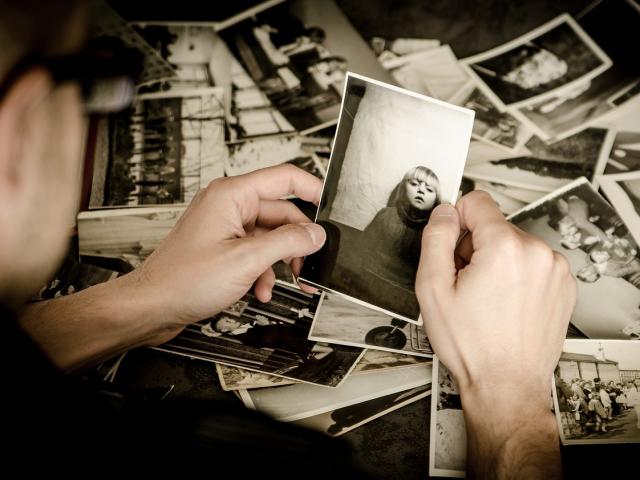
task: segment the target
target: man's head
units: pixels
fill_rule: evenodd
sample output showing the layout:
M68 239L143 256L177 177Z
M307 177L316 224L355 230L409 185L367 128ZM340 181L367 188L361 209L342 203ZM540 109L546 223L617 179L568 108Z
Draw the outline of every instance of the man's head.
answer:
M0 0L0 44L4 47L0 59L0 155L0 302L16 307L53 273L64 253L74 221L74 216L79 195L81 163L82 121L78 86L72 83L56 84L47 68L46 60L74 53L82 46L85 34L85 4L76 0L49 2Z

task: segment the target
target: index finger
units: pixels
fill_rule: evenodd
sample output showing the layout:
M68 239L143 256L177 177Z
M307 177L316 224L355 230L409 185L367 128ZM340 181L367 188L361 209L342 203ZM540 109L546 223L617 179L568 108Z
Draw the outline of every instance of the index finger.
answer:
M459 213L461 229L471 232L473 245L475 250L481 248L485 245L495 243L495 235L503 229L505 232L513 228L507 221L490 195L483 191L474 191L462 197L455 206Z
M292 165L280 165L259 170L243 175L236 177L237 181L242 183L242 188L248 188L257 193L258 197L263 200L277 200L289 195L293 195L301 199L318 205L320 200L323 184L322 180L303 170Z

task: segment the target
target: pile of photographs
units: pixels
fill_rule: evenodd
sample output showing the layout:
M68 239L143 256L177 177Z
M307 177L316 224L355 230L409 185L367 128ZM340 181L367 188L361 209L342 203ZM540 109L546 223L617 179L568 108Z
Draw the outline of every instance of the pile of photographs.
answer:
M149 255L176 222L195 193L217 177L238 175L284 162L296 165L325 180L319 211L310 213L328 232L325 247L306 259L299 279L320 289L316 295L302 292L285 266L279 266L272 300L264 305L251 293L213 318L204 319L158 350L214 362L223 389L235 392L248 407L267 412L273 417L338 435L431 394L433 372L430 462L431 475L464 476L466 457L464 417L453 377L439 364L424 333L413 286L422 230L437 203L455 203L459 196L477 189L488 191L513 225L541 238L568 258L579 287L577 303L566 345L555 376L554 408L563 443L640 442L640 113L640 64L637 59L640 7L632 0L602 0L575 17L562 14L526 34L483 53L459 60L452 49L436 39L362 39L333 1L293 0L266 2L230 20L213 24L145 22L119 26L144 52L159 73L141 75L134 106L118 115L91 119L86 145L91 184L78 220L80 255L120 273L133 269ZM614 36L609 33L611 24L619 25Z

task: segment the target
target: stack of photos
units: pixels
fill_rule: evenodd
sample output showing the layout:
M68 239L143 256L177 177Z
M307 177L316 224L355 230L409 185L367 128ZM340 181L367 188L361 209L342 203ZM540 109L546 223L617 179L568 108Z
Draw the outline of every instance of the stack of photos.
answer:
M640 253L636 242L630 232L630 228L611 205L601 197L587 179L583 177L532 204L508 218L515 226L544 240L553 249L560 252L566 257L577 280L577 302L572 319L572 324L590 338L615 339L629 339L635 337L629 332L637 327L640 302Z
M212 318L190 325L174 339L156 348L161 350L286 378L329 387L337 387L343 382L364 352L362 348L348 347L311 341L306 339L320 299L320 294L308 294L294 287L278 283L273 290L272 299L267 303L260 302L251 292L226 310Z
M565 255L578 282L577 303L567 335L567 341L555 375L555 410L563 443L639 443L640 364L640 132L636 127L640 96L640 8L634 0L595 1L575 18L564 13L527 33L487 51L460 60L452 47L436 38L361 37L333 0L268 0L244 11L232 6L228 17L201 22L148 21L128 24L107 6L94 36L115 37L145 58L132 107L120 113L90 119L86 144L87 184L78 221L79 248L34 301L66 295L127 273L141 264L175 225L193 196L215 178L238 175L289 162L325 181L319 207L288 198L324 228L328 238L322 250L306 258L299 280L322 290L314 295L303 292L285 263L274 265L277 280L270 303L261 303L251 292L221 313L190 326L158 350L215 364L222 389L234 393L249 407L335 437L431 394L433 351L423 328L414 288L422 231L437 204L452 203L473 190L487 191L510 222ZM463 477L466 465L466 431L459 393L450 372L434 358L435 390L431 400L430 475Z
M339 294L403 320L419 324L419 308L413 288L420 251L421 234L434 207L443 202L456 203L473 120L472 111L354 74L349 72L337 132L316 221L327 231L327 241L319 252L306 258L300 278L305 282Z
M640 443L640 342L580 340L566 340L561 357L556 368L554 376L554 408L561 440L564 445L588 444Z

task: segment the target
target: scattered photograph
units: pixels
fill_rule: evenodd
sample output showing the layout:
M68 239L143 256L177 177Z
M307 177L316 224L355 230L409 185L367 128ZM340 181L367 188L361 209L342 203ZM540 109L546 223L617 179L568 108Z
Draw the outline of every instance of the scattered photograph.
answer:
M187 206L167 206L163 207L145 207L108 210L98 210L78 213L77 222L80 255L99 257L107 257L121 260L134 268L141 264L157 247L173 227L185 210Z
M554 373L554 397L555 413L562 443L566 445L589 444L640 443L640 342L608 340L566 340L561 357Z
M640 258L637 245L630 233L628 227L611 205L599 195L587 179L583 177L532 204L508 218L512 223L521 229L544 240L551 248L561 253L566 257L577 280L577 302L572 319L573 325L590 338L613 339L627 339L634 338L630 332L640 319Z
M339 295L329 293L325 293L309 333L309 338L313 340L358 347L406 355L431 357L433 353L422 326L390 316L378 310L371 309L350 301Z
M403 62L403 57L416 53L434 49L441 46L441 42L436 39L408 38L391 38L373 37L369 39L369 44L374 53L383 67L388 70L392 69Z
M429 475L436 476L461 478L465 477L467 450L466 427L460 396L455 382L450 372L438 359L434 357L433 368L434 387L432 392L429 458Z
M614 142L612 147L605 167L602 173L606 175L640 171L640 131L636 132L628 131L617 131Z
M216 363L216 369L221 387L225 391L234 391L242 389L246 389L263 388L281 386L297 383L296 381L280 377L240 368Z
M513 153L517 152L532 135L527 126L507 112L501 111L499 107L493 103L489 97L482 92L475 82L470 81L448 101L473 110L475 114L472 137L478 140L486 142Z
M280 387L238 391L242 400L247 407L267 414L280 421L290 422L317 415L384 396L418 387L431 384L431 364L418 364L418 365L401 369L389 369L364 375L350 375L339 388L329 389L321 386L302 383Z
M471 74L480 80L485 87L484 92L500 105L516 107L549 98L559 91L568 90L577 85L586 82L602 73L612 65L611 59L568 14L563 14L526 34L510 42L488 51L462 60Z
M640 81L636 81L627 87L623 89L619 92L611 96L607 101L612 107L617 107L639 94L640 94Z
M599 176L598 180L600 187L610 202L626 225L638 244L640 244L640 171L625 173Z
M339 436L396 410L427 397L431 394L431 385L429 384L408 390L349 406L297 421L292 423L302 427L313 429L334 437Z
M364 353L364 349L311 341L306 339L320 299L320 294L311 295L286 284L277 283L273 290L272 299L267 303L260 302L252 292L247 293L243 298L215 317L189 326L177 337L156 348L160 350L228 365L327 387L336 387L340 385Z
M330 141L320 141L316 138L297 135L273 135L227 144L229 152L226 158L225 171L228 176L241 175L259 169L286 163L290 163L324 180L326 172L325 166L318 156L315 151L324 146L329 146Z
M465 170L465 175L475 179L498 182L516 187L543 192L551 192L582 176L592 180L604 169L616 134L607 128L589 128L563 140L548 145L535 135L526 142L524 156L490 161L483 164L470 165Z
M338 117L347 69L384 80L390 80L390 76L379 64L374 54L333 2L315 2L311 0L295 0L277 5L232 26L219 33L235 57L272 104L295 130L304 131L329 123L335 123Z
M327 241L319 252L306 258L300 278L306 282L331 292L337 292L371 308L377 308L395 317L419 324L419 308L413 287L420 253L421 233L434 207L442 202L456 203L473 123L474 112L354 74L348 73L345 98L316 221L327 230Z
M460 64L454 53L448 45L438 47L402 56L391 61L387 61L385 65L399 85L409 90L446 101L452 101L452 97L469 81L469 76L465 70Z
M93 174L101 179L94 179L90 207L107 207L189 203L195 194L212 180L223 176L226 154L223 92L219 87L139 95L131 108L109 117L108 138L96 155Z
M432 361L431 358L417 356L392 352L370 349L368 349L362 357L354 369L351 375L360 374L364 374L372 372L376 372L385 369L389 369L410 367L420 363L428 363Z

